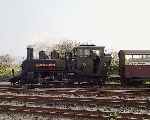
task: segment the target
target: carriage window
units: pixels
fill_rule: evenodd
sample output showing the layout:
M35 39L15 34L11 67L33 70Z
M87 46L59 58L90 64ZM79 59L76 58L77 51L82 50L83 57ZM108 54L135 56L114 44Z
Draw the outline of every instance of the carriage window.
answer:
M125 64L128 65L150 65L150 55L126 55L125 58Z

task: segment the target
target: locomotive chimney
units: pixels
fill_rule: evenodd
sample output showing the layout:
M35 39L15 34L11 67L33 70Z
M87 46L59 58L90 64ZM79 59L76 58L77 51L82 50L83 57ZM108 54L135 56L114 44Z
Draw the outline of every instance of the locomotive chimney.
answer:
M28 47L27 50L27 60L32 60L33 58L33 48Z

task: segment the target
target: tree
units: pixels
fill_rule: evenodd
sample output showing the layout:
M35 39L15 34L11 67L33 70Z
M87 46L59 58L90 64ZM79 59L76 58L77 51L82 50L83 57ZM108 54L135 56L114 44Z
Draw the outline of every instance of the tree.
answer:
M118 52L114 51L112 51L112 55L111 66L111 73L114 74L118 74L119 68L119 61Z
M14 60L15 61L14 57L13 57L8 54L4 55L1 55L0 58L0 64L10 65L13 64Z
M71 52L71 50L75 47L79 46L80 44L81 43L75 40L66 40L62 41L60 40L58 44L55 44L57 45L53 48L61 55L59 56L64 57L65 53L67 52Z

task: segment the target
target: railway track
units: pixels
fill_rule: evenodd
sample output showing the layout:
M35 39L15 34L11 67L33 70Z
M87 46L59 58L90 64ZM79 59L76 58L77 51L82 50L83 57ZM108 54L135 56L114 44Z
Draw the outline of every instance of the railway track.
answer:
M8 87L0 87L0 111L3 113L10 112L15 114L19 113L24 114L34 114L38 116L45 115L48 117L51 116L56 116L60 118L79 119L89 119L89 120L93 119L94 120L114 118L114 113L117 114L116 119L123 120L128 120L134 119L139 120L150 119L150 109L149 111L150 105L150 89L144 88L137 89L133 88L127 89L113 89L97 88L99 89L93 88L64 88L30 89L14 88Z
M73 104L84 105L92 104L96 106L107 105L109 105L121 107L123 105L129 106L132 107L144 108L149 107L149 103L150 104L147 98L146 99L142 98L134 99L136 98L131 98L125 99L127 98L108 97L99 97L95 98L89 97L88 98L84 97L83 98L77 97L68 97L52 96L39 96L19 95L7 95L3 94L1 95L0 96L0 100L3 101L7 100L8 101L13 101L17 100L19 102L37 102L38 104L49 103L55 103L53 104L59 103L64 104L68 104L73 106Z
M64 96L81 97L92 97L90 96L96 97L100 97L113 96L126 97L130 98L129 97L135 98L133 97L139 97L143 96L145 97L149 97L150 93L150 89L144 88L136 89L138 88L118 89L110 89L100 88L102 89L92 88L87 89L81 88L57 88L41 89L26 89L18 88L4 87L0 87L0 94L2 93L13 94L17 94L40 95L49 95L53 96L57 95Z
M72 118L78 117L81 118L98 119L105 119L110 118L110 115L114 113L113 112L107 111L103 112L99 110L100 111L95 111L79 110L62 109L55 108L51 108L37 107L33 106L35 107L18 106L6 105L0 105L1 110L2 112L6 112L10 111L16 113L20 112L30 114L37 114L41 115L41 113L45 115L55 115ZM118 113L118 115L117 119L139 119L137 120L142 119L149 119L150 117L150 115L146 114L135 113L125 112L120 112L122 113Z

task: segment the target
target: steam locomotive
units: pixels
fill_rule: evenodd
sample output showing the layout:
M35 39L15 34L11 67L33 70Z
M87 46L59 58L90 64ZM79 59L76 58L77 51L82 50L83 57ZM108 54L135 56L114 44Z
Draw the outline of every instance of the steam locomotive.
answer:
M22 71L20 75L15 77L10 80L14 84L24 85L25 84L41 84L48 85L53 83L54 84L68 85L70 86L74 84L81 84L85 83L91 85L102 85L107 78L108 75L107 75L111 60L111 55L109 54L105 54L104 51L104 47L102 46L88 45L81 45L73 48L71 52L66 52L64 56L65 57L60 57L59 53L55 50L52 51L50 56L46 55L45 51L40 51L39 54L39 58L37 59L36 60L33 56L33 48L27 48L27 56L26 60L23 61L22 66Z

